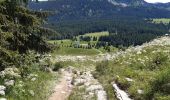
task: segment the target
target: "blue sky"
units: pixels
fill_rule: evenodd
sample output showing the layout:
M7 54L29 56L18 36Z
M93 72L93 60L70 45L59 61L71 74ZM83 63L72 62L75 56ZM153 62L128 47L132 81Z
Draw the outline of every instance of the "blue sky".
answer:
M146 2L153 3L160 2L165 3L170 2L170 0L145 0ZM49 1L47 0L38 0L41 1Z

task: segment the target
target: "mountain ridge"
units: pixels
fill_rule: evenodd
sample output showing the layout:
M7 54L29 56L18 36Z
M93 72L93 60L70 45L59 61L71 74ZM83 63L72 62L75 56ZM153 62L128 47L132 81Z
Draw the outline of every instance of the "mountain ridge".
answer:
M166 6L170 4L170 2L165 3L161 2L159 2L151 3L144 0L104 0L107 1L113 4L114 5L127 6L136 6L147 5L151 5L154 6L152 5L159 6ZM58 0L49 0L45 1L38 1L41 2L55 1L60 1ZM36 2L36 0L31 0L34 2ZM103 0L99 0L97 1L101 1ZM91 0L93 1L95 0Z
M77 20L93 18L107 18L119 15L128 16L135 16L144 18L157 17L161 18L162 17L166 17L164 18L170 17L170 11L169 4L154 4L148 3L143 0L107 0L73 0L75 1L69 0L51 0L49 1L36 3L34 2L30 2L29 4L29 8L33 10L46 10L53 11L54 15L48 18L53 22L56 21L74 20L73 19Z

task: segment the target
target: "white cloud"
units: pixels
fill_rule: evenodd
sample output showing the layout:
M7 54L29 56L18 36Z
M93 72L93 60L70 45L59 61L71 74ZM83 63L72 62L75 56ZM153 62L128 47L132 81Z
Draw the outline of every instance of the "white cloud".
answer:
M49 1L47 0L37 0L40 1Z
M156 2L165 3L170 2L170 0L145 0L146 2L153 3L158 3Z

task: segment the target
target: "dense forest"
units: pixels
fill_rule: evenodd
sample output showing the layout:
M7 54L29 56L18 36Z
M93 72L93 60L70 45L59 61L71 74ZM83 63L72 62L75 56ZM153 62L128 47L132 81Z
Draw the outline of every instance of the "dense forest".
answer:
M99 45L104 43L101 42L109 42L109 44L117 47L117 46L121 45L125 46L134 45L139 45L152 39L158 36L164 35L169 33L169 25L151 23L151 21L145 19L160 18L169 18L170 16L170 11L166 9L166 5L160 4L161 8L156 5L151 4L147 3L142 0L132 0L134 1L129 0L113 1L102 0L100 1L96 0L90 1L92 0L77 0L73 2L74 1L66 0L54 0L56 1L40 2L38 3L34 2L30 2L28 7L34 10L49 11L53 14L48 18L46 25L45 23L44 26L50 28L51 28L55 30L52 34L44 35L48 38L52 40L59 39L59 40L64 39L71 39L75 37L76 36L81 35L86 33L106 31L109 31L110 35L110 36L105 37L101 37L99 40L98 47ZM119 5L123 3L127 5L125 6Z
M110 35L111 36L100 37L99 41L104 42L109 42L109 44L117 47L117 46L121 45L126 46L135 45L139 45L156 37L159 36L166 34L168 34L169 25L160 24L156 24L150 23L147 21L139 19L134 19L130 18L124 19L115 19L117 18L110 20L92 20L78 22L80 21L76 21L68 23L60 23L56 26L53 25L49 27L55 29L58 33L62 34L61 36L57 35L50 36L49 38L53 40L58 39L71 39L75 37L73 36L81 35L87 33L92 32L109 31Z

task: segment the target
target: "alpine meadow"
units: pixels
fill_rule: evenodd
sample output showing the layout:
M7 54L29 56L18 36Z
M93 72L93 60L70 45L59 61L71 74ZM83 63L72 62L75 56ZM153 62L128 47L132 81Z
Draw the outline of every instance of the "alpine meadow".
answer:
M158 1L158 3L150 3L144 0L0 0L0 100L170 100L170 2Z

